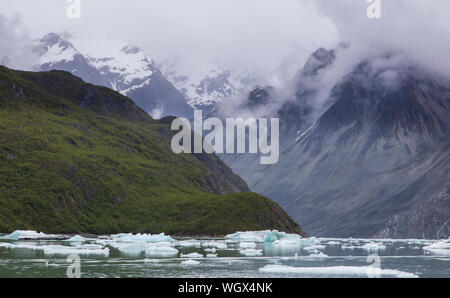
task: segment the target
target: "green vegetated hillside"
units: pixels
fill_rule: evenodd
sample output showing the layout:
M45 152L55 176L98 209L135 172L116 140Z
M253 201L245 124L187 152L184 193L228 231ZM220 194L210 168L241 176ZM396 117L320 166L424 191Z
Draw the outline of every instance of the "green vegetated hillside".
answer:
M299 226L274 202L262 196L249 192L245 183L214 155L198 156L187 154L175 155L170 148L171 133L167 118L160 121L152 119L129 99L109 89L88 84L66 72L56 71L37 73L16 71L0 66L0 232L10 232L17 229L30 229L53 233L94 233L98 234L128 232L167 233L177 235L219 235L242 230L278 229L288 232L303 233Z

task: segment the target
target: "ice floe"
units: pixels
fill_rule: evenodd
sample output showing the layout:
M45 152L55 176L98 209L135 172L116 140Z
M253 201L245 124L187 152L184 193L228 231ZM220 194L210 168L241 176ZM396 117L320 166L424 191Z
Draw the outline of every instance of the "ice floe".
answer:
M148 257L166 258L167 257L176 257L179 253L179 251L175 248L168 246L149 246L145 251L145 256Z
M252 242L240 242L239 247L244 249L249 248L256 248L256 243Z
M179 241L175 243L175 246L182 247L191 247L200 248L201 246L201 242L196 240L190 240L186 241Z
M86 242L87 240L87 239L81 236L78 235L74 236L64 241L71 242Z
M77 254L83 256L100 256L109 257L109 248L105 248L99 245L78 245L74 246L52 245L38 245L18 244L4 243L0 243L0 247L5 247L9 249L19 249L38 250L43 251L44 254L48 256L66 255Z
M243 255L248 257L255 256L261 256L263 255L263 251L262 250L252 249L246 249L244 250L240 250L239 253Z
M100 256L109 257L109 248L103 248L100 246L85 245L73 246L51 245L47 245L45 246L37 246L36 249L42 249L45 255L53 256L60 255L69 255L74 254L84 256Z
M450 256L450 239L442 241L423 247L423 250L428 254L443 256Z
M324 267L295 267L280 265L268 265L260 269L259 268L260 272L269 273L284 273L318 277L369 277L374 271L374 267L370 266L346 266ZM386 269L379 269L381 277L413 278L419 277L417 275L410 273L396 270Z
M192 266L199 265L200 263L199 261L193 260L184 260L186 261L182 261L181 264L183 265Z
M372 243L368 243L361 246L361 248L369 252L374 252L386 250L386 245L385 245L381 243L376 243L370 242Z
M227 248L227 244L223 242L222 242L208 241L210 242L205 242L200 245L203 247L210 248L214 248L222 250L226 250Z
M197 253L193 252L195 253L185 254L181 254L181 258L201 258L205 257L201 254Z
M8 235L2 236L1 235L0 239L5 240L25 240L48 239L61 237L57 235L48 235L42 232L38 232L30 230L18 230Z
M125 241L132 242L171 242L173 241L172 237L168 236L163 233L153 235L149 234L134 234L128 233L130 234L122 234L124 233L120 234L111 235L111 238L115 240L125 242Z
M308 256L310 258L328 258L328 255L327 255L322 252L317 252L319 253L314 253Z

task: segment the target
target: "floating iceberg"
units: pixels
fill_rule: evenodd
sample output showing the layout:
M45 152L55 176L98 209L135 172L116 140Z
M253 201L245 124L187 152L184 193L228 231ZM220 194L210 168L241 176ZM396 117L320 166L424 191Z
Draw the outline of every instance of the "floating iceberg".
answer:
M380 243L375 243L371 242L371 243L366 244L360 247L363 249L370 252L374 252L381 251L386 249L386 246L384 244Z
M450 239L442 241L423 247L423 249L426 253L434 255L445 256L450 256Z
M307 246L316 244L317 242L316 238L303 238L302 236L295 234L288 234L284 232L280 232L276 230L268 230L264 231L239 232L227 235L226 239L230 241L241 242L248 242L259 243L263 242L267 243L271 243L278 246Z
M119 234L111 235L111 238L118 241L127 242L173 242L173 239L169 236L168 236L163 233L155 235L147 234L135 234L128 233L130 234Z
M190 240L186 241L179 241L175 243L175 246L182 247L191 247L200 248L201 246L201 242L196 240Z
M64 241L71 242L86 242L87 240L87 239L81 236L78 235L74 236Z
M346 266L324 267L294 267L279 265L268 265L264 267L259 269L260 272L269 273L283 273L296 274L308 276L321 277L369 277L374 271L374 267L370 266ZM419 277L416 275L411 273L388 269L378 269L381 277L413 278Z
M174 257L178 255L179 251L175 248L168 246L149 246L145 251L145 255L148 257L158 257L162 258L169 257Z
M3 242L5 243L0 242L0 247L8 248L9 249L25 249L36 250L40 248L37 246L32 245L14 244Z
M36 245L20 244L0 243L0 247L5 247L11 249L19 249L38 250L43 251L44 254L48 256L54 256L61 255L63 256L68 255L75 254L83 256L100 256L109 257L109 249L104 247L100 245L78 245L74 246L52 245L42 245L40 246Z
M247 248L256 248L256 243L252 242L240 242L239 247L244 249Z
M195 253L185 254L181 254L181 258L201 258L205 257L201 254L197 253L193 252Z
M198 265L201 263L195 260L186 260L180 263L183 265L187 265L192 266Z
M108 243L108 246L118 250L123 254L127 256L138 256L145 252L149 247L150 246L146 245L148 243L135 242L137 243L130 243L110 242L112 243Z
M206 242L202 243L202 247L213 248L219 249L222 250L226 250L227 248L227 244L222 242L218 242L208 241L210 242Z
M11 234L0 237L0 239L7 240L29 240L33 239L33 240L46 238L44 239L53 238L57 238L60 236L56 235L48 235L44 233L28 230L18 230L11 233Z
M206 252L209 253L214 253L218 250L215 248L207 248L203 250Z
M268 233L272 232L268 230L266 231L257 231L241 232L237 232L233 234L226 235L226 239L229 240L237 242L264 242L265 236L266 238L267 233Z
M239 253L243 255L248 257L253 256L261 256L263 255L263 251L262 250L252 249L246 249L244 250L240 250Z
M336 241L330 241L325 244L329 245L339 245L340 243Z
M209 258L216 258L219 256L216 254L207 254L206 257Z
M318 252L314 253L308 256L310 258L328 258L329 256L325 254L322 252L320 252L316 253Z
M69 255L74 254L84 256L100 256L109 257L109 248L103 248L100 246L82 246L84 245L77 246L73 246L51 245L45 246L36 246L36 249L42 249L45 255L49 256L64 255Z

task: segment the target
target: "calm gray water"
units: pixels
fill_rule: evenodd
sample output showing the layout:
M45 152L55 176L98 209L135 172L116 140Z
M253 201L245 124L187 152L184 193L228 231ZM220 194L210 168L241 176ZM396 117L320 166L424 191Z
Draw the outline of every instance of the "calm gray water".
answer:
M28 241L0 240L0 277L50 277L65 278L70 264L67 259L69 254L79 254L81 261L80 267L81 277L103 278L108 277L197 277L238 278L299 277L450 277L450 257L446 251L437 251L432 254L422 248L436 243L436 241L412 240L387 240L337 239L315 239L309 243L300 245L291 243L283 244L259 242L242 242L215 238L217 239L173 239L173 242L144 244L145 248L139 248L140 243L134 243L94 239L78 243L63 241ZM154 253L149 255L148 248ZM151 247L160 247L155 250Z

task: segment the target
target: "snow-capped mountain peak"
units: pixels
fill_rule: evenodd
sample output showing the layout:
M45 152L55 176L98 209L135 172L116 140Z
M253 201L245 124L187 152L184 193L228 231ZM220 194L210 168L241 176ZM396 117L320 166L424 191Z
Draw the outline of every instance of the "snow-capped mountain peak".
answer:
M174 88L165 78L156 66L155 62L147 55L143 49L125 42L104 37L95 38L95 40L84 40L73 38L69 33L49 33L40 40L36 50L40 55L39 70L46 70L56 69L68 71L88 82L93 84L105 86L132 98L144 109L153 116L162 117L168 115L184 115L190 110L183 95Z
M186 65L180 61L171 60L162 64L161 68L165 76L185 95L188 100L188 104L196 108L210 107L215 104L222 102L226 98L233 96L254 85L256 81L251 79L247 73L233 69L228 69L224 67L219 63L215 62L205 63L204 61L200 64L194 66L190 65Z

